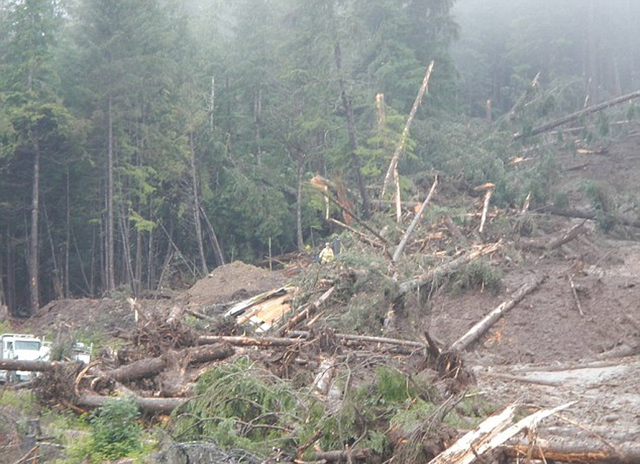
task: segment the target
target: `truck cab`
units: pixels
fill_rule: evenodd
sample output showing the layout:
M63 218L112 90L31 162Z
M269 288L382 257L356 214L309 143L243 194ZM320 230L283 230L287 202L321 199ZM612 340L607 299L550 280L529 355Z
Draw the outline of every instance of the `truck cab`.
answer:
M11 359L18 360L33 361L41 359L43 342L38 338L32 335L24 334L4 334L0 336L0 359ZM0 381L25 381L30 380L32 376L31 372L25 371L0 371Z

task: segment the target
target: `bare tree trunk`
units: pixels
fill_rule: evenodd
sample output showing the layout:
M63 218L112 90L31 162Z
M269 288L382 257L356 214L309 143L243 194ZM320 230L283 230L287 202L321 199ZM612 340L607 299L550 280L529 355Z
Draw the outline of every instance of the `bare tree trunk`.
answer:
M193 216L200 261L200 270L201 276L206 276L208 271L205 254L201 221L200 212L199 185L197 173L197 163L192 131L189 135L190 158L193 201Z
M69 168L67 165L66 178L66 221L65 230L64 259L63 291L64 297L65 298L69 297L69 269L71 234L71 217L70 194L70 181Z
M214 229L202 205L200 207L201 213L207 227L210 237L211 242L217 258L217 265L225 265L224 253L218 239Z
M38 310L40 305L39 294L39 280L38 276L39 270L39 212L40 208L39 204L40 186L40 147L36 135L32 133L31 135L33 143L34 155L32 193L31 218L31 228L29 246L29 259L30 295L29 313L34 314Z
M115 251L114 240L114 161L113 126L113 99L112 90L109 88L108 103L108 139L107 192L106 200L107 216L105 246L105 256L106 290L108 294L115 290L115 262L114 255Z
M297 242L297 246L299 252L303 251L304 247L303 233L302 228L302 196L304 169L305 164L304 155L300 156L302 157L298 157L297 182L296 203L296 220Z
M258 84L258 88L254 97L254 118L255 132L256 154L256 162L259 167L262 163L261 129L262 98L262 88L261 84Z
M334 47L334 55L341 91L341 98L346 115L347 121L347 127L349 138L349 146L351 151L352 161L352 167L356 178L362 201L363 215L365 219L369 217L370 213L370 200L364 182L361 170L361 160L357 153L357 142L353 110L349 96L347 92L346 85L342 72L341 51L339 43L337 41Z

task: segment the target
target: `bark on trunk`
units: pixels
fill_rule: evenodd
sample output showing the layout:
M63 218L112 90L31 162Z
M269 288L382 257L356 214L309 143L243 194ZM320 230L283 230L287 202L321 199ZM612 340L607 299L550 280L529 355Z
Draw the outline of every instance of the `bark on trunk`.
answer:
M114 240L114 158L113 133L113 98L112 91L110 88L108 98L108 147L107 154L108 158L107 163L107 194L106 199L107 217L106 224L105 253L106 293L112 293L115 289L115 264L114 255L115 251Z
M145 398L137 396L132 396L137 406L144 412L150 414L169 414L175 409L186 403L187 399L181 398ZM108 401L113 401L115 397L108 397L90 394L86 394L80 396L76 402L77 405L82 407L97 408L102 406Z
M363 215L367 219L370 214L370 202L361 170L361 163L359 155L357 153L358 148L356 134L355 123L351 101L346 88L346 84L342 72L341 51L339 43L336 42L334 49L334 55L341 93L341 98L346 115L347 121L347 127L352 160L352 167L356 178L362 201Z
M190 162L191 174L192 199L193 217L200 260L200 268L201 276L207 276L208 272L204 248L204 244L200 212L199 186L197 172L197 162L193 137L193 133L189 133Z
M40 186L40 147L37 139L38 135L32 133L31 136L33 143L34 154L31 215L31 222L29 254L29 279L30 277L29 293L30 303L29 311L32 316L40 307L39 293L39 218L40 208L39 204Z

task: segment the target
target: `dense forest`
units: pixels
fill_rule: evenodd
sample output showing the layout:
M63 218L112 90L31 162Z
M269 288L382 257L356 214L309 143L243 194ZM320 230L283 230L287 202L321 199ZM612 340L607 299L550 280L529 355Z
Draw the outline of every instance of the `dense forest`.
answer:
M14 315L28 315L55 298L125 294L140 295L208 274L213 268L237 259L252 261L313 246L335 231L325 219L324 198L308 184L316 174L332 181L364 219L376 213L384 177L429 64L434 63L427 94L416 114L398 166L404 198L423 196L428 188L424 178L437 173L474 184L495 182L497 202L508 207L532 191L533 202L544 202L549 192L548 162L523 178L509 170L507 160L514 155L512 134L525 133L539 123L640 89L640 42L632 19L640 17L640 3L628 0L255 0L0 0L0 290L3 302ZM623 118L633 117L633 106L627 106Z

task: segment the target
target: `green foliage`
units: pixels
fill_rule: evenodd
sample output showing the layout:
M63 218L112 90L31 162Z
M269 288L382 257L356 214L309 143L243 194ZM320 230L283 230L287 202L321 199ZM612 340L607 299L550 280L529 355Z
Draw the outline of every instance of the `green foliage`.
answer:
M450 285L453 292L458 293L477 289L485 290L496 293L500 290L502 275L499 269L491 265L490 261L484 258L480 258L472 261L463 268L455 273L450 279Z
M140 415L139 409L132 398L114 398L106 402L90 416L89 422L92 433L92 439L89 453L93 462L99 462L116 459L137 453L143 448L141 439L142 429L137 421Z
M260 451L268 444L281 446L289 433L291 427L297 420L295 411L298 406L298 401L295 395L284 382L253 366L247 358L241 358L232 363L219 366L206 372L199 380L195 390L196 397L185 406L174 419L172 430L175 437L182 441L188 440L213 439L223 448L241 448Z
M591 203L591 205L595 210L605 212L603 213L613 212L615 205L615 201L611 193L600 183L588 179L580 184L579 188L587 197Z

